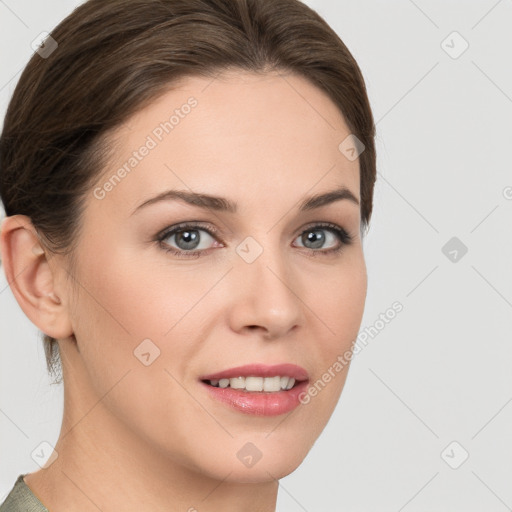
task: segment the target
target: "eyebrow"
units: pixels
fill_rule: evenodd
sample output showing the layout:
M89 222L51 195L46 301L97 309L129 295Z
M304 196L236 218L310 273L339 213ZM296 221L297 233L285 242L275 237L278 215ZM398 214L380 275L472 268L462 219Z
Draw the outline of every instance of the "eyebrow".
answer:
M192 205L202 208L233 213L237 212L237 203L225 198L202 193L179 190L169 190L161 193L156 196L145 201L138 206L132 213L132 215L143 208L161 201L180 200ZM315 195L308 197L301 202L299 206L299 211L306 211L314 209L342 200L347 200L359 206L359 201L355 195L346 187L342 187L325 193Z

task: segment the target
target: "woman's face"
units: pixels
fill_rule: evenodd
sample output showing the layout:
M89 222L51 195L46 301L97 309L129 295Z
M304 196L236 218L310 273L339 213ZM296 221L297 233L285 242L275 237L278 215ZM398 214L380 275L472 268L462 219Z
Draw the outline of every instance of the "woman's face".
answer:
M76 296L72 292L71 280L59 293L67 293L71 306L68 311L77 346L64 339L60 343L65 369L79 393L67 397L67 410L80 409L85 396L100 398L111 429L128 432L146 446L147 451L211 477L243 482L262 481L287 475L300 464L332 415L347 376L348 366L334 371L340 356L350 349L360 327L366 294L366 271L360 235L359 161L345 157L338 146L351 134L337 108L325 94L303 78L292 75L229 73L214 80L190 77L132 118L116 132L116 155L88 197L76 257ZM218 401L200 377L243 365L292 363L306 369L310 387L322 379L315 396L287 412L261 415ZM221 201L212 201L205 207L172 197L143 204L169 190L220 197L237 207L225 209ZM340 198L301 209L304 200L343 188L349 191ZM163 233L182 222L195 224L175 234ZM336 233L339 227L352 239Z

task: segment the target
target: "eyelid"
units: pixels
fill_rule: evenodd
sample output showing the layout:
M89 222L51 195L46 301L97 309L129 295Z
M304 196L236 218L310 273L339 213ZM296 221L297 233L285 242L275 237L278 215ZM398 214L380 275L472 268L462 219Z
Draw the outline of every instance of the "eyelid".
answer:
M166 238L175 232L189 228L190 229L199 229L203 230L207 232L212 236L219 235L220 230L206 222L202 221L185 221L180 223L169 226L158 232L155 238L159 240Z

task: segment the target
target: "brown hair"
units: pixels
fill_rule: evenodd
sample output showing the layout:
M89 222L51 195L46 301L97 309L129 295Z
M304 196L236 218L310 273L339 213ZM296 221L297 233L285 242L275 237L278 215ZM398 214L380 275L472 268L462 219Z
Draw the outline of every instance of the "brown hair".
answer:
M50 33L59 46L50 54L35 52L21 75L7 110L0 142L0 195L7 215L23 214L29 216L48 251L68 255L73 269L73 250L80 233L80 221L87 193L106 165L110 151L106 135L180 79L193 76L213 77L223 70L236 69L262 73L277 70L292 72L306 78L326 93L341 111L350 130L365 146L360 158L361 225L367 229L371 214L374 183L376 178L375 127L363 77L355 60L341 39L315 11L297 0L89 0L77 8ZM61 368L57 341L44 333L43 340L49 374Z

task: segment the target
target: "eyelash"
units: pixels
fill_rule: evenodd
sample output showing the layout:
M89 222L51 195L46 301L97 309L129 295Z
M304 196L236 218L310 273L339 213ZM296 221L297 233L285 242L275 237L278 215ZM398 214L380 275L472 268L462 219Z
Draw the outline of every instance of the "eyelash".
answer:
M164 251L180 258L197 258L208 251L208 249L189 251L178 250L163 242L164 240L179 232L190 230L201 230L205 231L215 239L218 231L215 229L204 225L200 223L190 222L185 222L172 227L161 232L156 236L155 240ZM353 238L346 230L335 224L323 222L311 225L307 227L297 236L299 236L305 233L324 229L333 233L338 237L340 244L338 247L332 248L326 250L318 249L302 248L310 253L310 256L316 257L319 253L323 255L329 255L339 253L344 247L349 245L353 242Z

